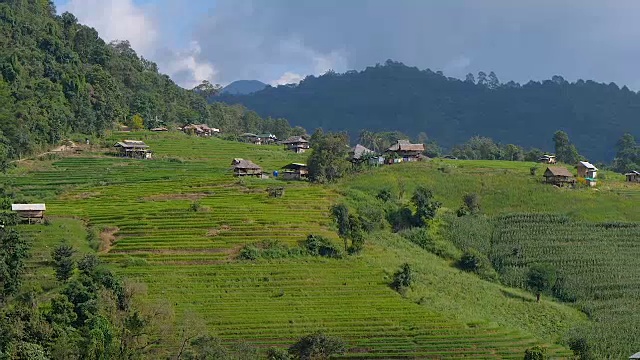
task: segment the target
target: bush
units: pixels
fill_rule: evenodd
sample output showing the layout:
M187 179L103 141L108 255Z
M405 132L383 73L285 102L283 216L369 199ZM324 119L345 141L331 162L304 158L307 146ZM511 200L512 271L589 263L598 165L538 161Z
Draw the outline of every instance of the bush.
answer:
M534 346L534 347L527 349L525 352L524 360L545 360L546 358L546 349L539 346Z
M409 287L413 284L415 275L411 267L408 263L404 263L400 268L394 275L393 282L392 280L391 286L393 289L401 293L402 293Z
M287 352L287 350L279 348L272 347L267 350L267 360L290 360L292 359L291 355Z
M195 201L193 202L192 202L189 208L190 211L195 212L199 212L202 208L202 207L199 201Z
M3 211L1 212L0 213L0 225L9 226L14 226L20 223L20 219L16 212L9 212Z
M457 264L458 267L463 270L468 272L472 272L480 276L482 279L490 281L495 281L498 279L498 275L495 270L492 266L488 258L483 254L473 248L469 248L468 250L464 252Z
M75 264L73 258L74 251L73 247L64 243L57 246L52 252L52 256L55 264L55 268L56 278L60 281L64 281L68 280L71 276L75 267Z
M389 202L393 197L391 190L387 188L383 189L381 189L378 193L376 197L380 200L384 202Z
M302 360L328 359L333 355L343 354L346 350L346 343L341 338L329 336L319 331L305 336L289 348L289 353Z
M299 247L297 248L291 248L283 244L276 240L266 240L258 243L245 245L240 251L237 259L246 260L256 260L260 258L269 259L285 258L301 256L306 254L305 249Z
M586 337L582 336L576 336L571 338L568 343L569 347L573 352L579 360L591 360L595 358L592 353L591 347Z
M459 255L459 250L449 241L432 237L429 233L428 229L422 228L411 228L403 231L399 233L402 237L414 243L422 248L443 258L448 259L456 259Z
M301 244L303 248L307 250L310 255L316 256L320 256L334 258L340 258L341 254L340 249L333 244L330 240L325 238L321 236L313 235L309 235L305 241Z
M395 204L386 208L386 216L387 220L392 227L395 232L410 228L412 227L414 219L411 209L406 206L398 206Z

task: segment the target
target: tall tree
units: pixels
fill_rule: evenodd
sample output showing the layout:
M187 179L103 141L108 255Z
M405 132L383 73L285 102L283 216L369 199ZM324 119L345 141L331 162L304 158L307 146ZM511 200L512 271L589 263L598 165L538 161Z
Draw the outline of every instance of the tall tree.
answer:
M309 177L311 181L321 183L332 182L345 175L348 170L348 162L346 158L348 147L348 140L345 133L329 133L325 134L320 131L316 131L311 138L312 152L308 159L309 173Z
M557 159L562 162L569 164L575 164L581 159L576 148L570 141L568 136L566 132L560 130L555 132L553 136L553 140L555 147L555 151Z
M613 166L616 171L621 172L636 170L640 170L640 144L637 143L633 135L626 133L618 140L616 147L616 155L614 159Z

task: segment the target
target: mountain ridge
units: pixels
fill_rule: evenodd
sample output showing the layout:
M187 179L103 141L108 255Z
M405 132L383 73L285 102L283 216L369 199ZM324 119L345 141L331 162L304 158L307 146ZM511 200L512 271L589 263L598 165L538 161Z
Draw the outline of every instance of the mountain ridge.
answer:
M369 67L361 71L348 71L342 74L330 72L318 77L308 76L297 85L269 87L262 91L248 95L223 95L213 100L230 104L241 104L255 111L262 116L285 117L295 124L311 129L320 127L330 131L348 131L353 138L363 129L374 131L399 130L413 137L425 131L431 139L448 148L461 143L476 135L488 136L501 143L511 143L526 147L537 147L549 152L553 150L552 134L559 129L568 133L580 152L593 161L607 161L613 158L616 141L626 132L640 136L640 123L636 120L640 115L640 96L626 87L581 80L571 83L558 76L539 82L531 81L523 85L514 82L500 83L495 74L480 73L476 82L472 75L465 80L445 77L441 72L434 72L429 69L422 70L389 60L385 64Z

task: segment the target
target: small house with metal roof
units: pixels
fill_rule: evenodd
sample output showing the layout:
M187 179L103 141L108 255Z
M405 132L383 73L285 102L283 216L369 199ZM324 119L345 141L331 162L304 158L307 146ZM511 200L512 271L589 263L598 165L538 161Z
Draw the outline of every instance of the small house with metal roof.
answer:
M46 210L45 204L12 204L11 207L12 211L16 212L20 218L26 220L30 223L34 220L40 220L44 218L44 214Z
M142 141L136 140L124 140L120 142L117 142L114 146L120 155L120 156L125 157L143 159L151 159L152 153L149 149L149 146Z
M625 174L626 180L628 182L633 182L640 183L640 171L630 171L630 172Z
M588 162L584 161L580 161L577 166L576 165L578 177L595 179L597 177L597 173L598 169L592 164Z
M282 142L286 149L292 151L296 153L303 153L310 148L309 143L306 139L301 136L292 136Z
M287 180L307 180L309 172L308 168L306 164L298 163L291 163L281 168L283 169L282 174L282 179Z

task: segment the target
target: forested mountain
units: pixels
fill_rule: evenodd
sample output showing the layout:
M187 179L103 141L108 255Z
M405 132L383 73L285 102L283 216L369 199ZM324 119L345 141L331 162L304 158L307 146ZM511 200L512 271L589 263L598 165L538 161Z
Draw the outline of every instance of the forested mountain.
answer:
M571 83L558 76L542 82L530 82L524 85L513 82L501 83L495 74L478 73L477 78L470 73L465 80L445 77L442 73L410 67L389 60L385 64L340 74L331 71L319 77L309 76L298 85L271 87L249 95L240 96L224 95L214 100L234 104L242 104L264 116L286 117L293 123L309 129L320 127L326 130L348 130L353 140L363 128L374 131L387 130L398 130L416 137L419 132L426 132L431 139L448 148L465 141L475 135L490 137L502 143L510 143L553 151L552 136L557 129L566 131L581 153L594 161L609 161L614 157L616 141L625 133L640 136L640 95L624 87L581 80Z
M222 89L221 93L226 94L250 94L264 89L268 85L257 80L238 80L229 84Z
M0 0L0 163L6 165L6 159L19 157L31 153L46 144L55 143L70 133L101 134L119 123L131 125L134 114L142 117L144 127L163 125L183 125L190 122L210 124L228 133L266 130L274 132L273 128L289 130L288 123L283 119L264 122L254 113L240 106L229 106L222 104L209 105L201 93L180 88L167 76L159 73L156 64L136 54L127 41L104 43L95 29L79 24L73 14L67 13L57 16L53 3L48 0Z

